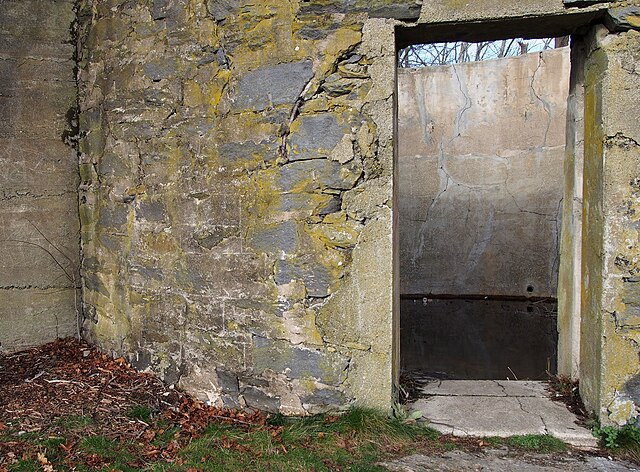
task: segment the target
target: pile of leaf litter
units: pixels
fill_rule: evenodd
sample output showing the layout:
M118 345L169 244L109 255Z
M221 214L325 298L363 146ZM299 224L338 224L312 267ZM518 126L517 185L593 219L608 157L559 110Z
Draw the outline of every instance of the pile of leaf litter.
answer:
M17 353L0 355L0 471L21 462L34 460L46 466L49 461L47 453L61 460L62 465L86 464L92 467L109 465L97 450L100 442L132 450L123 452L123 456L139 455L147 463L155 458L173 460L182 446L196 436L210 423L235 425L244 428L266 428L267 417L261 413L248 413L210 407L186 394L169 387L151 374L137 372L122 358L114 359L73 338L66 338L40 347ZM130 461L132 466L142 466L146 464Z

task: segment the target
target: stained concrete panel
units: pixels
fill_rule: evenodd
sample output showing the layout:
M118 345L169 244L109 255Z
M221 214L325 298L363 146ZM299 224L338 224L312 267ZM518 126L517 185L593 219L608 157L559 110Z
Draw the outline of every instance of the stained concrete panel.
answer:
M39 344L78 333L77 313L80 308L79 294L73 286L79 287L79 227L77 189L79 180L76 150L68 144L74 126L73 119L76 94L71 27L74 20L74 2L62 0L4 0L0 8L0 169L0 320L0 350L13 350Z
M512 58L399 72L399 203L401 294L474 294L555 297L557 281L558 251L569 70L569 50L565 48Z

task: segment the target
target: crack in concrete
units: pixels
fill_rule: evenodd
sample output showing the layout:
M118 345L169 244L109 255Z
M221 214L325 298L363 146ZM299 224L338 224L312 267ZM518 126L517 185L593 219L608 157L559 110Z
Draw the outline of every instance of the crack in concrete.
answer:
M536 68L533 73L530 84L530 87L533 94L542 104L544 109L547 114L547 122L543 140L543 144L542 147L546 147L548 135L550 128L552 119L551 106L547 101L542 98L535 89L534 85L536 76L544 60L542 53L539 53L538 58L538 63Z
M524 405L522 404L521 397L515 396L511 398L513 398L517 401L520 407L521 411L528 415L530 415L534 417L537 416L540 418L545 431L545 435L546 434L550 433L542 416L543 415L536 414L531 412L524 408Z
M445 158L444 147L442 143L440 143L440 152L438 158L438 171L440 175L440 182L441 188L438 194L433 199L427 210L423 223L420 227L419 232L419 243L416 250L412 256L411 261L414 266L418 260L423 254L425 245L425 235L429 226L429 216L432 210L436 205L440 197L448 190L450 181L454 181L453 180L445 168ZM443 185L443 174L445 179Z
M508 396L506 390L505 386L500 383L499 381L495 380L492 381L499 386L502 390L502 393L503 391L505 397Z
M447 423L436 421L434 421L430 419L428 419L428 424L443 426L450 428L451 428L451 434L455 435L456 430L460 431L466 435L469 436L471 435L468 430L466 430L458 426L455 426Z
M466 92L463 88L462 83L455 63L452 68L456 77L459 89L465 99L465 104L459 112L456 120L455 127L455 135L452 140L461 135L460 129L462 120L464 113L472 107L472 102L470 98Z

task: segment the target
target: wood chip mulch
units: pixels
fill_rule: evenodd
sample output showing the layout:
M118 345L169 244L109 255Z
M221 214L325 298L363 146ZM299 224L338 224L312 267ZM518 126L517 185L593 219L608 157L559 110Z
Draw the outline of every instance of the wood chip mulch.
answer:
M69 453L70 464L79 452L75 446L87 435L101 435L117 441L134 441L146 448L145 455L170 459L175 456L181 446L195 437L211 422L234 424L240 427L264 427L268 418L260 412L250 413L212 407L166 385L153 375L136 371L122 358L115 359L100 352L86 343L72 338L66 338L37 348L10 354L0 354L0 471L6 470L5 458L24 457L33 446L32 442L20 440L20 437L65 437L67 442L62 448ZM90 423L89 428L80 428L75 438L64 422L70 418L83 418ZM175 440L161 446L154 445L153 439L169 428L176 428ZM152 411L154 421L149 423L132 417L131 410L141 406ZM162 419L160 427L155 419Z

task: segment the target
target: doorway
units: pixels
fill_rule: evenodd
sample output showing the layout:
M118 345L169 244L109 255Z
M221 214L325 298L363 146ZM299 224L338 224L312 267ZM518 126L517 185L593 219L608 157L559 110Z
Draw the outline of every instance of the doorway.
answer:
M495 41L434 43L413 46L400 51L398 71L397 165L400 302L400 364L403 372L430 378L461 379L544 379L557 371L557 294L568 96L571 60L566 38L534 39L512 38Z

